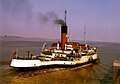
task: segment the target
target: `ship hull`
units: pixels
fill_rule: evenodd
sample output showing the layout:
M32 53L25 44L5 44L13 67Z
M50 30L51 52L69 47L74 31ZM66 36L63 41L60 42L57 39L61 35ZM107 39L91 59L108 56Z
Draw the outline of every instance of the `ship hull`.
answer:
M56 60L52 61L42 61L35 59L37 60L32 60L18 59L12 59L10 66L16 68L35 68L45 66L56 66L54 65L61 66L69 66L82 65L82 64L96 62L96 60L98 60L97 54L93 54L95 55L92 55L92 58L94 59L90 60L89 56L82 56L79 60L67 61Z

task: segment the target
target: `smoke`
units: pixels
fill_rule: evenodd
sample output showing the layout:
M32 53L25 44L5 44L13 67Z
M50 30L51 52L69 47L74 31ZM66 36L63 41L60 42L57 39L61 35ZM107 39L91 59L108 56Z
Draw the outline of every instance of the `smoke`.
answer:
M50 23L58 25L58 24L64 26L62 25L66 25L65 24L64 20L58 18L58 15L54 12L47 12L46 14L38 13L38 16L37 14L38 19L40 22L40 24L45 24Z
M51 22L55 22L53 21L58 18L57 14L53 12L47 12L46 14L38 13L37 15L38 21L39 19L40 24L46 24Z
M65 26L65 24L64 20L60 19L59 19L55 20L56 25L57 24L61 24L59 25Z
M12 21L13 19L18 21L20 20L23 20L30 21L30 20L32 16L32 9L30 1L26 0L0 0L0 9L3 16L9 16L8 19L9 17Z
M59 25L57 24L61 25L65 25L65 24L64 20L60 19L59 19L58 15L54 12L53 11L49 12L48 12L44 14L40 12L37 12L33 13L33 11L34 5L32 8L32 2L29 0L0 0L0 14L1 18L2 18L6 21L4 22L8 22L8 20L11 20L12 23L12 21L16 21L20 22L19 21L24 23L25 20L26 23L25 24L26 26L31 25L32 25L32 22L35 21L36 23L36 20L38 24L43 25L44 25L48 26L52 24L56 25L54 24Z

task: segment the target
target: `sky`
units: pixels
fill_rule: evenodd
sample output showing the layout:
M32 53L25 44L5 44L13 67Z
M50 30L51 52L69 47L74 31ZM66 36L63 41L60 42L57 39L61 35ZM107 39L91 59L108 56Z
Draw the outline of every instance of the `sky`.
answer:
M56 39L60 39L60 29L61 25L54 22L56 19L60 19L64 20L65 15L64 14L65 9L67 12L67 20L66 20L68 28L68 34L71 40L83 40L84 34L84 30L86 27L86 40L90 41L94 41L113 42L120 42L120 0L0 0L0 36L8 35L9 36L17 36L33 38L45 38Z

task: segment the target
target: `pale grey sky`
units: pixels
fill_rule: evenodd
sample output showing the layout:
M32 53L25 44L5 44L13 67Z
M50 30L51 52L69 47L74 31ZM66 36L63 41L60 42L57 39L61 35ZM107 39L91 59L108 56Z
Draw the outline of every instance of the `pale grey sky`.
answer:
M54 19L58 18L63 19L64 19L64 10L67 10L67 22L69 29L69 31L70 39L79 40L83 40L84 25L86 25L87 36L87 40L98 41L118 42L120 42L120 37L119 39L120 33L120 0L0 0L0 35L8 35L13 36L13 35L17 36L28 37L50 38L58 38L59 40L60 36L60 25L54 24Z

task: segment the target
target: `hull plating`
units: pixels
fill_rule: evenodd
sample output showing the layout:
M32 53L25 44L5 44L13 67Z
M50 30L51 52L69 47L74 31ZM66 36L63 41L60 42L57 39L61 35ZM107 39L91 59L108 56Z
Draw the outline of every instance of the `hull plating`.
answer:
M82 57L72 61L63 61L59 60L51 61L42 61L35 59L37 60L31 60L17 59L12 59L10 66L13 67L18 68L22 67L23 68L27 67L25 68L30 67L38 67L43 66L56 65L68 65L69 66L74 65L81 64L89 62L92 62L98 59L97 54L92 55L93 59L91 61L89 56L82 56Z

